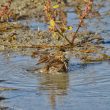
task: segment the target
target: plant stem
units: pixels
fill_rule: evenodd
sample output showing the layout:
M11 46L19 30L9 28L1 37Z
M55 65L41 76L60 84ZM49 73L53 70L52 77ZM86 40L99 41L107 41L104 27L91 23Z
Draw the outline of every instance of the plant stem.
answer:
M73 45L67 37L61 32L60 31L58 28L57 31L67 42L71 45Z
M77 34L81 26L82 22L83 21L81 21L78 26L77 30L76 30L74 35L73 36L71 44L72 42L72 46L74 44L74 40L77 36Z

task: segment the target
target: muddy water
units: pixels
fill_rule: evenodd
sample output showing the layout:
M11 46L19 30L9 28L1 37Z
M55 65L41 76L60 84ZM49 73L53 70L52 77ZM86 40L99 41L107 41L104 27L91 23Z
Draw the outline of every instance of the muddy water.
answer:
M35 73L30 71L27 71L27 69L32 68L34 68L37 61L37 59L33 59L29 56L25 56L17 55L13 53L11 54L7 53L3 52L5 53L0 53L0 109L7 110L110 110L110 61L107 61L87 64L83 64L73 61L73 59L70 59L70 63L69 69L68 67L69 72L65 74L49 75L44 75L39 73ZM110 8L110 4L109 0L108 2L102 1L103 7L96 9L100 12L101 16L85 21L89 23L87 29L93 32L96 32L102 35L105 40L104 44L106 48L110 48L110 42L109 44L110 36L109 38L110 32L110 22L109 17L110 19L110 12L109 14ZM68 24L72 24L73 23L73 27L78 22L76 14L74 14L74 10L72 9L73 11L69 11L68 14ZM39 25L31 24L29 28L38 27L36 28L37 30L40 25L42 27L40 28L46 29L45 25L39 24ZM108 50L108 54L110 54L110 50ZM73 22L72 21L74 20L73 19L77 21Z

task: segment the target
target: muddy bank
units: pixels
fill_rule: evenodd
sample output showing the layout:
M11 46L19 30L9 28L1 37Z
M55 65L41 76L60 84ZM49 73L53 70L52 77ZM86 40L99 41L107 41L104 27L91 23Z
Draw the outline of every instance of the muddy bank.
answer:
M1 23L0 32L0 36L1 44L5 43L3 44L5 45L7 43L13 43L11 44L17 43L22 45L29 44L37 45L42 44L40 45L44 44L63 45L65 41L65 45L69 43L63 38L58 39L53 37L52 33L50 31L46 30L34 30L30 29L27 25L29 24L24 25L26 26L23 25L18 22L12 22L10 23ZM80 45L81 43L85 43L87 39L87 42L90 42L94 44L101 44L104 40L101 36L92 32L84 31L83 32L79 32L77 35L77 37L74 42L76 46L77 45ZM67 32L69 33L65 33L65 34L68 38L68 39L72 40L71 39L74 34L74 32Z

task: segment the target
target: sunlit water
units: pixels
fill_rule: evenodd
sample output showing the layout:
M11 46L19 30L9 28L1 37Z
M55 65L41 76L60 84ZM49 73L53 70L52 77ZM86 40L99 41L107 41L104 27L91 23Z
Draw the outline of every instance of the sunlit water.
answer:
M64 74L50 75L46 75L38 73L27 71L27 69L35 67L35 65L37 61L37 59L32 59L31 57L27 56L22 56L14 54L1 53L0 56L0 88L11 88L16 89L14 90L2 90L0 89L0 97L6 98L3 100L0 98L0 107L9 110L110 110L110 61L108 61L86 64L82 64L79 62L75 62L70 59L70 65L69 63L68 73ZM104 2L104 7L100 8L99 11L101 13L101 17L98 19L94 18L86 22L89 22L88 27L89 30L101 34L104 38L106 42L103 44L107 47L110 48L110 42L109 44L110 36L109 38L110 32L110 19L109 21L110 15L105 15L109 10L110 12L110 2ZM73 23L73 27L78 22L76 14L72 13L73 12L68 13L68 23L72 24ZM38 24L34 24L34 29L37 26L38 29ZM73 20L75 18L76 22L72 22ZM46 29L42 25L41 28ZM31 24L32 29L33 28L33 24ZM110 52L109 50L108 53Z

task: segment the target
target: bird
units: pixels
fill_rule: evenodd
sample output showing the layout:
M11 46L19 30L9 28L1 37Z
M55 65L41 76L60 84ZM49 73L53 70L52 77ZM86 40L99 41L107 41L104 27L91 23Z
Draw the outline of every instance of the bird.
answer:
M53 54L48 55L44 56L46 55L41 56L37 64L37 65L41 64L45 64L45 66L40 68L39 71L39 72L44 73L54 73L63 72L67 72L68 62L67 58L66 60L64 53L63 55L63 52L59 51L61 52L57 52Z

